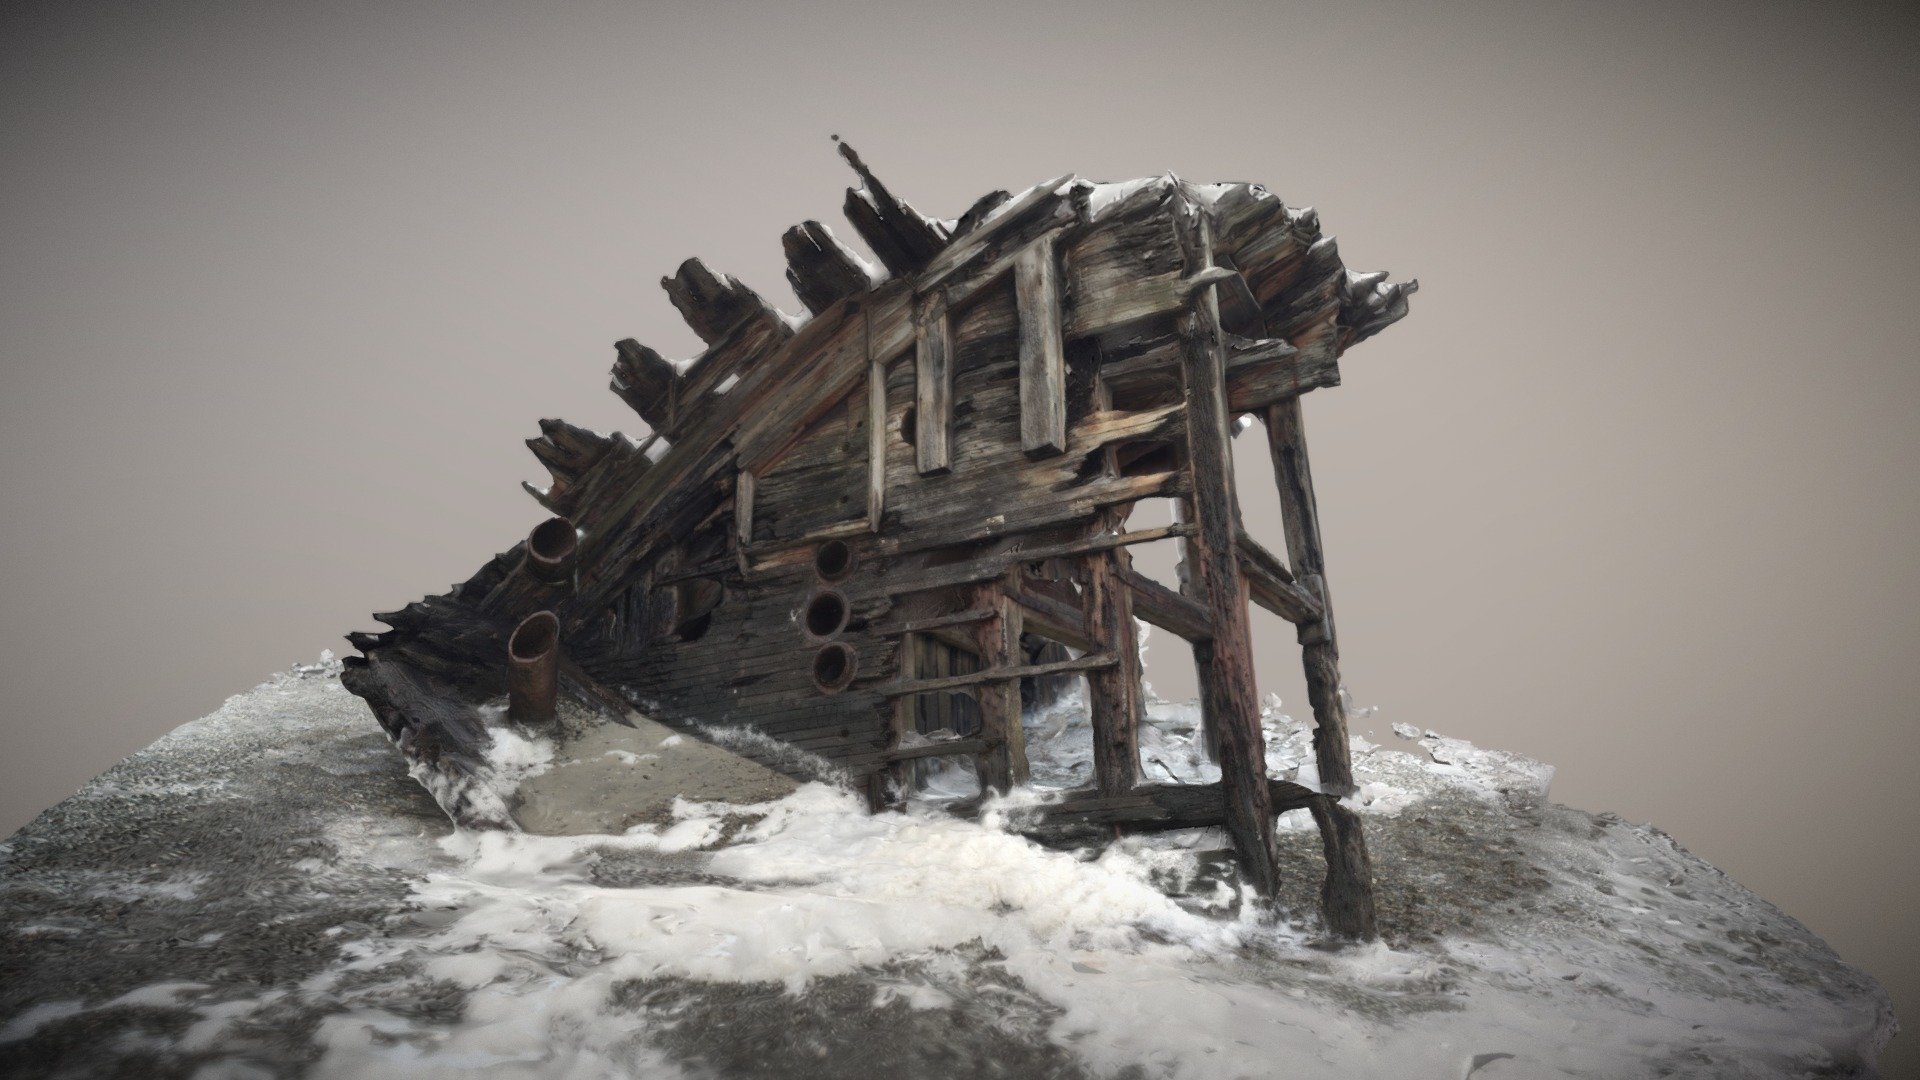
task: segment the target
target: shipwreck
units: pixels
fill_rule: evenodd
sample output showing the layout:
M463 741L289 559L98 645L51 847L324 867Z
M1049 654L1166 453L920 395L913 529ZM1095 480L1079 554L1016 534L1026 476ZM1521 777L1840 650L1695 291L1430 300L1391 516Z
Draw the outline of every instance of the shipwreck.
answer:
M781 238L805 318L786 315L736 280L690 259L661 284L707 349L691 361L672 361L631 339L617 343L612 387L648 428L640 441L547 419L529 444L553 480L528 490L552 516L453 590L375 617L391 629L354 635L344 676L456 823L514 829L512 808L469 796L490 739L486 712L504 697L515 721L551 723L560 698L606 722L627 722L631 710L694 734L745 728L834 764L878 811L915 798L915 770L934 757L972 761L982 793L1007 790L1028 778L1021 710L1050 679L1084 678L1094 744L1092 783L1041 806L1034 829L1099 836L1130 830L1224 826L1246 882L1267 895L1276 888L1275 815L1310 810L1325 847L1324 915L1339 936L1374 935L1371 874L1359 817L1340 800L1354 791L1337 642L1302 421L1301 396L1339 383L1343 352L1405 315L1414 284L1347 270L1312 209L1294 209L1254 183L1195 184L1170 176L1106 185L1063 176L1014 195L996 190L953 220L933 220L898 198L842 143L861 184L847 192L844 215L880 265L874 267L813 220ZM1137 741L1143 707L1136 619L1190 642L1218 784L1144 783ZM1296 626L1315 723L1316 784L1274 779L1266 767L1248 605L1257 603ZM1229 439L1255 418L1271 447L1284 521L1284 556L1242 528ZM1162 540L1180 547L1178 580L1159 582L1134 569L1130 548ZM1136 505L1170 499L1170 524L1129 526Z

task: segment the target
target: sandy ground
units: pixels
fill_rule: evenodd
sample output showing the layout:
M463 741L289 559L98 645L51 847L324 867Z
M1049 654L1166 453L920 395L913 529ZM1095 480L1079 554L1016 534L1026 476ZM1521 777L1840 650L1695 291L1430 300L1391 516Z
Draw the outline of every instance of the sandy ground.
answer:
M520 782L508 802L516 820L527 832L545 835L619 834L638 824L670 823L673 803L678 798L748 804L767 802L791 794L798 785L787 777L711 743L679 733L636 713L628 715L632 727L615 724L563 725L563 730L580 732L556 743L552 765Z

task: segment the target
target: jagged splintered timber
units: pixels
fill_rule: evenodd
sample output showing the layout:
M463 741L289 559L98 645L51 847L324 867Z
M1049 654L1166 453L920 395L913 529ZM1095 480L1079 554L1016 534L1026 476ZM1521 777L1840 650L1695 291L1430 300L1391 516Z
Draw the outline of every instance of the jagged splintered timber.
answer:
M878 810L908 800L927 758L971 757L984 793L1026 779L1021 703L1062 679L1085 677L1094 741L1094 784L1047 807L1029 829L1062 837L1222 824L1248 880L1264 894L1276 889L1275 814L1305 807L1319 824L1328 863L1322 901L1330 930L1349 937L1375 934L1370 869L1358 816L1338 800L1353 789L1335 635L1299 402L1305 392L1338 384L1340 355L1404 315L1414 284L1346 270L1313 211L1292 209L1256 184L1196 185L1168 176L1112 185L1060 177L1015 196L996 190L951 222L930 219L896 196L842 143L862 185L847 192L844 215L881 264L878 271L814 220L783 235L789 279L810 317L789 318L736 280L690 259L661 284L707 350L675 363L633 340L617 342L612 387L651 431L641 443L547 419L529 446L553 476L548 489L527 488L554 516L451 591L375 617L391 630L347 635L357 650L344 676L457 823L511 829L499 802L467 798L491 737L481 707L506 695L515 720L550 721L560 694L616 723L635 705L670 726L750 729L839 765ZM1143 784L1136 738L1143 709L1136 617L1191 643L1209 738L1222 770L1218 785ZM1252 660L1249 601L1296 625L1316 724L1317 788L1268 777ZM1242 529L1228 440L1244 416L1264 421L1283 507L1285 560ZM1133 569L1129 546L1171 538L1182 550L1177 583L1159 583ZM1173 525L1128 527L1137 503L1171 499Z

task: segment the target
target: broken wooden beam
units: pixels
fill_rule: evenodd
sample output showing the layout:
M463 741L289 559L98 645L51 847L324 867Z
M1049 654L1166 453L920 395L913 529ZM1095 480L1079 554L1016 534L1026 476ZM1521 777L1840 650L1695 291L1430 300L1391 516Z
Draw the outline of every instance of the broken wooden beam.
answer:
M1263 546L1242 531L1237 538L1237 548L1252 599L1271 612L1297 625L1309 625L1322 619L1323 611L1318 597L1294 581L1291 573L1281 561Z
M844 298L863 292L872 287L872 280L864 261L838 240L828 228L816 220L808 220L789 229L781 238L788 265L786 275L798 298L811 314L818 314Z
M671 427L681 383L678 367L655 351L631 339L624 339L615 344L617 356L610 388L636 412L652 431L659 432Z
M684 261L674 275L661 278L661 285L690 328L708 345L713 345L726 337L736 328L750 319L771 314L772 307L754 291L729 275L713 273L698 257Z
M913 274L927 265L946 245L948 237L944 228L892 194L872 172L848 143L840 142L839 153L862 178L863 187L848 189L843 212L863 240L891 273L897 277Z
M997 617L997 608L976 607L957 612L908 621L894 628L877 631L883 636L895 636L928 631L944 627L968 625Z

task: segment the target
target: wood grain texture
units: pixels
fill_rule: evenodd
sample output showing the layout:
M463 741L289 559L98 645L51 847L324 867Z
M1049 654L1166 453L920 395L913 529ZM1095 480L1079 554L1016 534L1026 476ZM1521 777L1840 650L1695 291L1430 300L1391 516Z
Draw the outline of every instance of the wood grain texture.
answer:
M1066 379L1065 343L1061 317L1062 301L1056 254L1051 241L1044 239L1021 250L1014 266L1015 292L1019 315L1020 425L1022 450L1031 457L1062 453L1067 448Z

